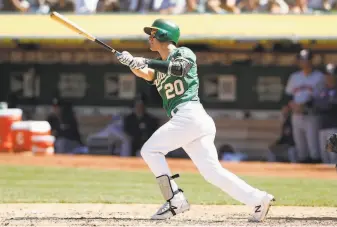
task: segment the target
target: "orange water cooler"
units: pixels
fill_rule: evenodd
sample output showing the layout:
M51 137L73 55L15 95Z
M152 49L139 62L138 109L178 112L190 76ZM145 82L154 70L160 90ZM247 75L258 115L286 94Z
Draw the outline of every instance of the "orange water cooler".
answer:
M20 109L16 109L12 108L14 109L0 109L0 152L3 151L12 151L13 147L13 143L11 133L11 127L13 123L18 122L22 120L22 110Z
M50 135L51 133L51 128L49 122L45 121L20 121L22 122L17 122L13 123L11 128L12 132L13 146L13 151L16 152L31 151L32 147L32 137L35 136L43 136Z
M55 137L50 135L45 135L47 136L33 136L32 139L32 153L35 155L53 155L54 153L54 147Z

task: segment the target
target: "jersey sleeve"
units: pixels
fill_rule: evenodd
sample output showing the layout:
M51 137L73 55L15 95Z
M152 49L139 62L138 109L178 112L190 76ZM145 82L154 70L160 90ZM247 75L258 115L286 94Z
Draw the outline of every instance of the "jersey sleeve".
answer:
M189 72L191 68L196 66L196 55L188 48L184 47L180 47L174 54L171 59L168 72L170 75L177 76L185 76Z
M196 56L193 52L193 51L186 47L180 47L177 52L173 55L173 61L175 61L181 59L185 60L192 64L196 64Z

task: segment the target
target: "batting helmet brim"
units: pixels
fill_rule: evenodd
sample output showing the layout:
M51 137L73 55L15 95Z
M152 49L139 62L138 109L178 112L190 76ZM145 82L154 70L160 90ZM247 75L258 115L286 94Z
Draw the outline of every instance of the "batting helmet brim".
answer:
M151 35L151 31L154 29L159 29L155 27L144 27L144 29L143 29L146 34Z

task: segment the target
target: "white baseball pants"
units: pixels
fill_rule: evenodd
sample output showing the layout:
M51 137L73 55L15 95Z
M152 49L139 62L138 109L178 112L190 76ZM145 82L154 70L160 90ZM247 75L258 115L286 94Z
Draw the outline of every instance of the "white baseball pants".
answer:
M251 186L232 173L222 167L218 159L218 154L214 142L216 130L213 119L209 116L200 103L191 101L182 106L178 107L178 112L165 124L158 129L149 139L144 145L141 150L141 155L149 167L156 177L165 174L172 176L165 158L167 153L176 149L182 147L189 156L205 179L212 184L218 187L238 201L249 206L254 206L260 203L265 193ZM171 183L174 191L179 188L172 179Z

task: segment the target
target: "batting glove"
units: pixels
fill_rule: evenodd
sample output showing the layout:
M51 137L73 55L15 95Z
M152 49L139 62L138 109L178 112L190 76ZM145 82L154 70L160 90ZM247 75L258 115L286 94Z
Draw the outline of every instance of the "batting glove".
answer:
M148 61L148 60L142 57L134 57L132 61L129 66L132 69L142 69L146 67L147 67Z
M121 63L127 66L130 66L130 64L133 60L134 58L129 52L125 51L123 51L119 56L118 54L117 58L120 62Z

